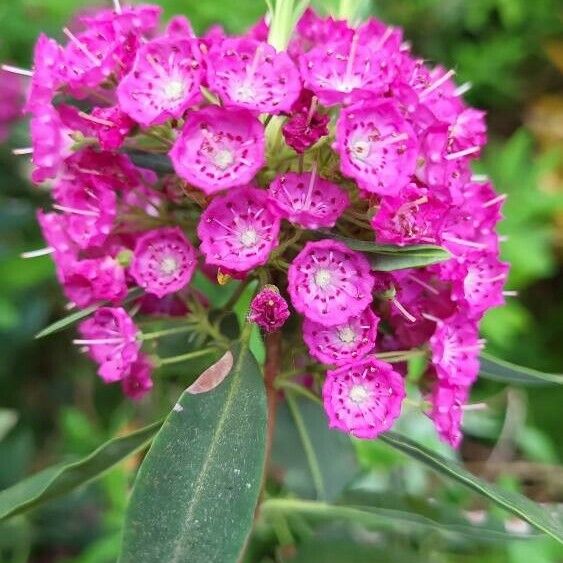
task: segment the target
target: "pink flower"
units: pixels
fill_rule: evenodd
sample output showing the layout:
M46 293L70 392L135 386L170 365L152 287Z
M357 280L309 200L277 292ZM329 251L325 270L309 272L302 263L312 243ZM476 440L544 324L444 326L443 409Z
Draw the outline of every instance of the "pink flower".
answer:
M270 253L277 244L280 225L280 218L271 211L268 205L268 197L265 191L250 187L241 187L214 198L210 205L202 213L197 230L201 243L200 249L205 257L206 263L237 272L245 272L255 267L266 263Z
M391 102L382 103L343 109L337 122L336 141L336 149L340 155L342 172L356 180L360 188L368 192L384 195L394 195L407 184L415 169L417 153L417 140L413 129L397 111Z
M65 293L72 303L76 304L80 309L101 301L110 301L116 304L123 300L127 294L127 287L123 268L109 255L103 258L76 260L68 263L62 269L63 285Z
M373 358L366 358L328 371L323 387L324 408L329 420L329 426L363 439L372 439L391 428L400 413L402 402L405 396L405 387L402 377L393 369L391 365Z
M188 107L200 99L201 65L198 43L190 39L180 39L176 37L165 37L150 41L141 47L137 52L132 70L119 83L117 92L120 108L132 118L143 125L149 126L163 123L169 119L181 117Z
M431 194L430 190L418 187L411 183L404 187L398 194L382 197L378 211L371 221L378 242L402 245L421 243L438 244L441 229L450 207Z
M83 338L74 342L79 345L84 346L90 357L99 364L98 374L107 383L122 380L130 374L132 366L139 358L140 343L137 338L138 330L131 318L123 308L102 307L96 310L92 317L82 322L79 326L79 332Z
M297 101L293 104L291 114L282 126L282 133L287 144L298 153L301 154L311 147L321 138L328 135L328 124L330 120L329 115L321 113L317 111L317 100L309 90L302 90L301 94Z
M135 123L124 113L116 106L106 108L96 107L92 110L90 118L87 119L89 127L98 140L102 149L110 151L120 148L124 140L130 132Z
M151 376L153 367L148 357L140 353L138 358L131 366L129 374L123 379L121 381L122 390L125 395L134 400L138 400L145 396L153 387L153 382Z
M277 51L269 44L246 38L228 38L211 50L208 57L208 80L210 88L221 97L225 105L239 107L258 112L278 113L289 110L299 95L301 84L298 70L286 53Z
M350 318L347 322L333 326L327 327L305 318L303 325L303 337L311 355L324 364L330 364L340 365L352 362L365 356L374 348L379 320L369 307L358 316Z
M288 290L294 307L309 319L325 326L333 326L341 324L350 318L361 314L371 302L374 282L367 259L361 254L351 250L343 243L331 240L323 240L316 242L308 242L293 261L288 272Z
M291 222L304 228L315 229L322 227L332 227L348 205L349 201L348 195L337 185L317 176L315 167L312 172L300 173L290 172L277 176L271 184L269 190L269 197L275 208L280 212L281 216L287 219Z
M441 439L455 448L459 447L462 438L461 427L463 416L463 406L466 402L468 398L468 388L462 385L456 385L448 383L447 381L438 379L435 383L430 398L431 407L430 416Z
M435 331L430 340L430 346L432 354L432 361L439 379L442 379L451 384L469 386L477 379L479 368L478 354L483 347L483 342L479 340L477 323L462 313L458 314L438 323Z
M266 285L260 291L254 298L250 305L250 311L248 317L249 322L256 324L264 330L269 333L278 331L283 326L290 315L287 303L280 293L276 286Z
M174 145L170 153L177 174L188 182L210 194L231 187L244 185L252 180L254 176L263 165L265 144L264 129L260 121L249 112L241 109L226 109L215 106L209 106L204 109L192 112L178 139Z
M176 292L185 287L190 281L196 266L196 255L195 250L179 227L169 227L149 231L139 238L135 246L133 262L129 270L136 283L146 291L159 297Z

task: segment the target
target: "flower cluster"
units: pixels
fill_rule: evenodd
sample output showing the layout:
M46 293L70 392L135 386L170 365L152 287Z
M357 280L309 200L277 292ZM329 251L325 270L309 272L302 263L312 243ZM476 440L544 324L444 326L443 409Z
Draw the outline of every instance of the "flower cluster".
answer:
M284 49L275 48L266 20L237 38L217 28L198 38L185 18L176 16L161 33L155 6L107 8L81 17L62 45L42 35L37 41L26 109L31 117L33 181L52 183L53 209L38 216L64 292L75 307L105 304L80 325L80 343L99 366L99 374L105 382L120 381L126 394L137 398L151 388L151 356L142 350L143 337L131 315L193 315L186 303L196 268L220 285L263 286L252 302L247 318L268 332L279 331L292 314L291 329L284 330L287 366L306 365L322 395L330 426L362 438L373 438L390 428L399 415L405 394L406 358L416 354L428 359L427 373L421 383L431 407L426 409L442 439L458 446L463 405L479 372L479 323L487 309L502 304L508 266L500 261L497 228L503 201L486 178L473 176L471 166L487 140L484 113L466 105L452 71L428 65L412 53L399 30L372 19L358 27L306 10ZM397 269L380 266L379 255L393 256L414 245L441 246L451 257L438 263L400 262ZM145 293L140 301L125 299L137 287ZM198 298L199 307L212 307Z

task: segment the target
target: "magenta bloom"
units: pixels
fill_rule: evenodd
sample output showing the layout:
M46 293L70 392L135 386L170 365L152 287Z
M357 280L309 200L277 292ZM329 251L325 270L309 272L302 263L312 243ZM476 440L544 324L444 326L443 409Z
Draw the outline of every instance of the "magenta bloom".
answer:
M301 84L298 70L286 53L282 52L278 53L272 46L266 43L246 38L230 38L223 41L210 51L208 58L208 81L211 89L221 97L225 105L245 108L252 111L261 112L278 113L289 110L299 95Z
M82 322L79 326L79 331L83 338L74 342L85 347L90 357L99 364L98 374L107 383L122 380L131 373L131 367L139 358L140 343L137 338L138 330L131 318L123 308L115 308L103 307L95 311L92 317Z
M317 101L312 92L308 90L303 90L297 101L293 105L292 112L282 127L282 133L287 144L298 153L302 153L311 147L321 138L328 134L328 124L330 120L329 115L321 113L317 111Z
M361 254L351 250L343 243L331 240L323 240L316 242L308 242L293 261L288 272L288 289L294 307L307 318L326 326L337 326L352 317L360 315L372 301L372 291L374 282L367 259Z
M62 269L63 283L65 293L70 300L79 307L83 308L101 301L110 301L116 304L123 300L128 292L123 268L109 255L103 258L89 259L72 261Z
M443 380L437 380L434 385L430 398L431 408L430 416L441 439L455 448L459 446L462 438L461 427L463 416L463 406L466 402L468 397L468 390L465 386L451 384Z
M280 218L268 207L268 197L265 191L250 187L241 187L216 197L202 214L197 230L201 243L200 249L205 257L206 263L238 272L245 272L267 262L270 253L277 244L280 225Z
M287 302L280 294L278 287L267 285L254 297L250 305L250 311L247 319L269 333L278 331L284 325L290 314Z
M304 228L315 229L322 227L332 227L348 205L349 201L348 194L335 184L317 176L316 169L312 172L300 173L289 172L276 177L269 187L269 197L276 209L280 212L281 216L287 219L291 222Z
M389 429L400 414L402 402L405 396L405 388L403 379L400 374L393 370L391 365L373 358L369 358L342 366L337 369L328 371L323 387L324 408L329 420L329 426L363 439L372 439Z
M200 97L201 67L198 44L194 40L175 37L166 37L150 41L141 47L137 52L132 71L124 77L117 88L117 92L120 108L138 123L149 126L163 123L169 119L181 117L187 108L195 103Z
M178 139L171 150L170 155L177 174L188 182L210 194L231 187L244 185L251 181L264 163L264 152L265 146L264 129L260 121L249 112L242 109L226 109L215 106L210 106L198 111L192 112Z
M417 140L413 129L395 108L390 101L377 104L343 109L337 122L336 141L336 148L341 158L341 169L344 174L353 178L358 182L359 187L368 192L384 195L396 194L401 188L405 186L415 170L417 151Z
M135 123L131 120L129 116L123 112L116 106L106 108L96 107L91 111L91 116L87 121L89 127L98 140L102 149L110 151L120 148L124 140L131 130Z
M129 270L136 283L146 291L159 297L176 292L185 287L190 282L197 263L195 250L179 227L170 227L157 229L148 232L139 238L135 246L133 262Z
M153 382L151 376L153 367L148 357L140 353L138 358L132 365L129 373L121 382L122 389L125 395L134 400L138 400L145 396L153 387Z
M478 339L478 327L476 322L459 313L451 318L439 323L433 335L430 339L430 345L432 353L432 361L439 379L443 379L450 384L468 386L472 384L478 376L479 366L478 355L484 344Z
M303 337L311 355L324 364L330 364L340 365L352 362L361 358L367 354L373 349L375 344L379 319L369 307L358 316L350 318L347 322L338 325L327 327L305 318L303 325Z

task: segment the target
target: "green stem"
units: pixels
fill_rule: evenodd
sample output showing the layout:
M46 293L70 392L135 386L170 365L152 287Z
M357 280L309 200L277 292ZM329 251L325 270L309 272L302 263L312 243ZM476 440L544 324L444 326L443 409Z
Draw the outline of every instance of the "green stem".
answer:
M193 326L186 325L186 326L175 327L149 333L140 334L139 339L143 341L147 341L157 339L166 336L188 332L193 331Z
M413 349L415 350L397 351L386 352L380 353L376 353L375 356L376 358L388 361L390 363L395 363L399 362L415 357L423 356L427 354L427 350Z
M286 392L285 397L290 411L298 431L305 453L308 462L316 492L319 498L325 498L325 490L323 478L317 458L311 441L308 434L302 417L296 402L291 392Z
M317 404L321 405L322 403L321 399L316 395L312 392L306 388L296 383L289 380L278 378L275 383L276 388L284 389L292 391L299 394L316 403Z
M217 350L214 348L207 348L204 349L176 356L164 358L158 358L157 363L157 367L183 362L189 360L212 353Z

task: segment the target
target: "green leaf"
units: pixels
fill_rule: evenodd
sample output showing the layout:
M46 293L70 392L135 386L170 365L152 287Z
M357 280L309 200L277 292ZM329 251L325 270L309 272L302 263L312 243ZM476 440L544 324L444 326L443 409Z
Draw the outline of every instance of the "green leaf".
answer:
M56 321L39 332L34 338L39 339L60 331L90 315L99 308L108 304L103 302L95 304L71 314ZM137 288L130 291L124 302L126 304L140 296L143 291Z
M372 270L377 271L391 271L403 269L421 267L441 262L450 258L451 254L445 249L439 246L433 245L421 245L399 246L387 244L380 244L367 241L357 240L344 237L323 231L322 234L341 241L345 243L349 248L365 254L371 265Z
M563 384L563 374L554 374L546 373L533 369L520 366L497 358L487 353L482 353L480 357L480 376L489 379L502 382L522 385L535 386L543 386L551 384Z
M237 562L251 529L260 489L264 464L266 432L266 403L264 387L259 368L247 345L237 345L233 350L234 366L225 380L211 391L196 396L185 391L165 422L140 468L127 514L120 563L164 562Z
M459 482L487 498L526 521L539 530L551 536L563 544L563 524L560 519L529 499L519 494L501 489L477 477L459 465L438 455L430 450L399 434L391 432L380 435L380 439L392 447L421 462L438 472Z
M134 164L138 166L152 170L158 173L165 174L174 173L174 169L171 160L167 155L161 154L153 154L145 152L136 153L134 152L129 152L128 155Z
M413 512L402 510L361 505L335 505L326 503L296 499L287 499L278 498L266 500L261 506L261 513L267 517L271 513L294 514L299 514L306 516L315 521L332 521L336 520L349 521L376 529L395 529L409 533L415 530L426 532L430 530L439 532L443 535L458 535L472 538L480 542L484 541L488 542L511 539L524 539L528 536L515 536L505 531L501 528L488 528L484 526L473 525L468 521L464 523L452 523L443 518L435 519Z
M62 463L44 470L0 492L0 520L22 513L56 497L63 495L80 486L97 478L128 456L147 446L160 427L162 423L159 421L126 436L115 438L105 443L88 456L80 460L68 463Z

